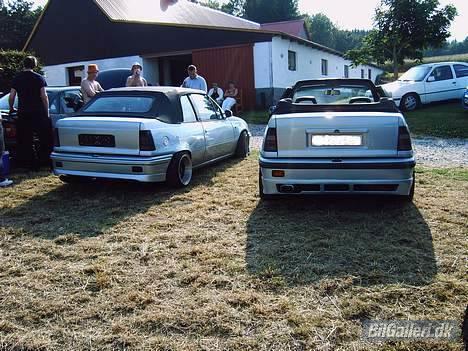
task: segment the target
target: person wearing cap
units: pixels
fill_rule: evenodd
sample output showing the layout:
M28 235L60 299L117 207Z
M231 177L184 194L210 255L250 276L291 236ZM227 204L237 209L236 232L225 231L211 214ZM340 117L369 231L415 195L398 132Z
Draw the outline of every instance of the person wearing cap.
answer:
M148 86L146 79L142 77L142 71L143 69L140 63L134 63L131 69L132 73L132 75L128 77L126 83L126 87L144 87Z
M206 93L208 92L206 80L201 76L197 74L197 67L193 65L190 65L187 70L188 74L188 76L183 82L181 86L181 87L186 88L194 89L203 91Z
M95 95L99 93L104 91L100 84L96 81L99 71L98 65L94 64L89 64L88 66L87 79L84 79L81 84L81 91L83 96L83 100L84 104L88 103Z
M17 74L12 83L9 99L10 114L15 113L15 101L18 96L18 108L17 115L18 117L16 125L17 131L17 160L19 164L33 171L39 170L41 164L46 164L50 165L50 157L53 147L53 134L52 123L49 117L49 102L46 90L47 83L43 77L34 71L37 66L37 59L33 56L27 56L23 62L24 70ZM33 144L35 134L39 139L39 150L38 159L36 159Z

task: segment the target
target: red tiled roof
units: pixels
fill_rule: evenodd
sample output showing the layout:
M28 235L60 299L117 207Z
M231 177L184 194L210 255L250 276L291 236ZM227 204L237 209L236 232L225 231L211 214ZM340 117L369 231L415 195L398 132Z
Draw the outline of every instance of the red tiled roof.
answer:
M282 32L288 34L305 39L309 39L308 34L305 27L305 22L302 18L297 20L279 22L267 23L261 24L261 28L262 30Z

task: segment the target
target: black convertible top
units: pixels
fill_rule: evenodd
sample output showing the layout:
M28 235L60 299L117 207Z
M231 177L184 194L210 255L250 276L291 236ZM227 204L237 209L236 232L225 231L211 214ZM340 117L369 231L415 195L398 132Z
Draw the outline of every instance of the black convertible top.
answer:
M365 79L318 79L314 80L308 80L298 81L292 88L287 88L277 105L273 108L272 113L275 114L305 113L310 112L391 112L395 113L400 112L394 101L386 97L382 91L377 88L371 80ZM304 87L311 86L320 86L320 84L329 88L338 88L345 85L354 85L365 86L371 92L375 102L370 103L348 104L318 104L310 103L306 104L292 102L296 91Z
M155 100L151 109L151 110L145 113L106 113L86 112L83 107L82 109L72 116L104 116L131 117L154 118L169 124L177 124L183 122L183 115L180 103L180 96L191 94L202 94L202 92L197 90L173 87L133 87L131 88L118 88L108 90L96 95L88 104L90 104L95 100L103 97L114 96L152 96Z

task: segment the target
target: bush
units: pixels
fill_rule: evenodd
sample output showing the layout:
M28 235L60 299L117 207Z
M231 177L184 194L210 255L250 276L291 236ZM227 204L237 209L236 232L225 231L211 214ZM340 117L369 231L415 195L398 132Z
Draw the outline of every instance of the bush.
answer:
M15 75L23 69L23 62L24 58L33 54L25 52L10 50L6 51L0 50L0 92L6 93L10 91L13 78L15 77ZM43 72L41 70L42 67L39 62L39 66L35 70L39 73Z

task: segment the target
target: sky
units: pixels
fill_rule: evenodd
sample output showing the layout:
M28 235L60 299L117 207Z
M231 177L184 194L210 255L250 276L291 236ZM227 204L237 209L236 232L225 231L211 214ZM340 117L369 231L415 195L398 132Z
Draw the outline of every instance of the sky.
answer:
M299 5L301 13L315 14L320 12L326 15L339 27L343 29L372 29L372 19L374 11L380 0L299 0ZM464 40L468 35L468 0L440 0L441 5L453 4L457 9L459 14L453 23L451 29L452 39L456 39L460 41ZM44 5L48 0L32 0L38 5ZM220 0L222 2L227 0Z

